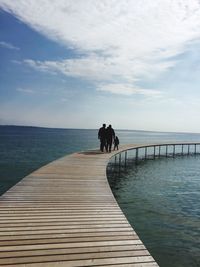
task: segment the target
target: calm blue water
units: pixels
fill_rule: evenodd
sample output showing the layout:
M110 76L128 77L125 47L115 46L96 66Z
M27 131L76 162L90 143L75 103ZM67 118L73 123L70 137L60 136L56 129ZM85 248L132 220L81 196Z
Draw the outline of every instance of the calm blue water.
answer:
M199 201L200 193L200 157L190 157L185 158L167 159L161 159L153 161L147 161L140 164L136 168L132 168L127 174L119 177L115 183L114 192L120 204L127 216L130 222L134 227L161 267L183 267L190 266L195 267L200 266L200 244L199 237L200 231L199 227L200 223L200 206ZM0 126L0 195L15 184L26 175L38 168L60 157L70 153L99 147L99 142L97 138L97 130L54 129L30 127L16 127ZM118 136L121 144L133 143L138 144L161 142L191 142L193 141L200 142L200 134L170 133L147 132L141 131L125 131L115 130Z
M163 158L152 160L141 161L138 165L134 165L124 172L116 172L120 168L116 166L115 172L108 171L108 175L112 190L119 204L129 221L149 250L161 267L200 267L200 171L200 156L190 156L192 155L172 158Z
M31 127L16 127L0 126L0 195L22 178L34 170L64 155L72 153L76 151L84 150L98 146L98 142L96 139L96 130L91 130L55 129Z

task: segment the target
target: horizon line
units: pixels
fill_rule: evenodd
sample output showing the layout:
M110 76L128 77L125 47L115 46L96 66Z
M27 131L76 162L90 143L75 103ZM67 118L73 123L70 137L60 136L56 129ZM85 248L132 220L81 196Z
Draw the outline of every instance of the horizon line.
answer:
M60 127L56 127L44 126L26 125L8 124L0 124L0 128L1 126L6 127L22 127L37 128L52 129L69 130L97 130L101 127L97 128L82 128L66 127L68 128ZM116 128L115 131L127 131L144 132L148 132L163 133L180 134L200 134L200 132L188 132L182 131L184 132L170 131L166 131L152 130L130 129L120 129Z

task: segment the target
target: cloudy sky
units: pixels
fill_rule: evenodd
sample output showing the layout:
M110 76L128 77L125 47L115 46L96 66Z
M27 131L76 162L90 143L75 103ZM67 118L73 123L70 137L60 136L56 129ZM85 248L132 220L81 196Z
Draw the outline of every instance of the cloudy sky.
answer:
M200 132L200 0L103 0L99 1L89 0L59 0L55 1L45 0L0 0L0 124L33 125L37 126L71 128L98 128L103 122L110 123L117 129Z

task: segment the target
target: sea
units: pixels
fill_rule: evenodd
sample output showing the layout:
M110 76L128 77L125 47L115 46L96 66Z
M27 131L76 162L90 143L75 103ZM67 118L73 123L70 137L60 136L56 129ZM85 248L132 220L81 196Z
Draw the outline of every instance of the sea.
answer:
M143 161L136 165L131 167L128 171L120 173L112 188L114 194L120 206L133 227L160 266L161 267L200 267L200 155L190 156L170 158L164 158ZM99 141L97 137L98 129L64 129L46 128L22 126L0 126L0 194L2 194L24 177L44 165L63 156L79 151L99 148ZM133 130L116 130L115 131L120 140L120 144L140 144L170 142L200 142L200 134L196 133L180 133L160 132ZM109 172L109 180L116 179Z

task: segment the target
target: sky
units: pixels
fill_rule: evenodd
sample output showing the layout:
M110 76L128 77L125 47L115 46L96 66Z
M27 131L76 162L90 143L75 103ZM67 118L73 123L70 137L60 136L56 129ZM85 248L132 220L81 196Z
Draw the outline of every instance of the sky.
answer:
M59 0L55 1L45 0L0 0L0 125L26 125L65 128L98 128L104 123L111 124L116 129L125 129L159 131L186 132L200 132L200 12L200 0L103 0L99 1L89 0Z

